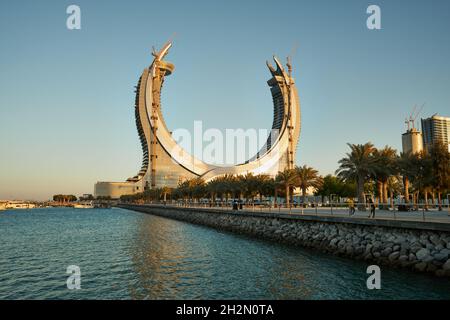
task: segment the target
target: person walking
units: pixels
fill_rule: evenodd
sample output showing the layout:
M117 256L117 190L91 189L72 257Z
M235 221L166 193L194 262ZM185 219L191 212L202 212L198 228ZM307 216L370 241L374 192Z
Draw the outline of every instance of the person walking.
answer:
M370 207L370 211L369 218L375 218L375 204L372 199L371 197L369 200Z
M234 210L238 210L238 203L236 199L234 199L232 203L232 209Z
M349 211L349 215L352 216L355 214L355 209L354 202L352 198L349 198L348 201Z

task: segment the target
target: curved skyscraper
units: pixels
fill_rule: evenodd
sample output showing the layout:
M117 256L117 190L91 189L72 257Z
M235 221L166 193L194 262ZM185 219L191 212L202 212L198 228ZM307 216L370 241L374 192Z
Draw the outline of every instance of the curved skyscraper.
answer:
M273 100L274 110L272 133L268 138L263 148L252 158L241 164L230 166L219 166L208 164L185 151L175 141L165 123L161 108L161 92L165 77L171 74L174 70L174 65L164 59L172 45L169 41L160 51L153 53L154 58L152 64L143 71L136 88L135 111L136 123L143 153L142 167L138 173L124 182L98 182L95 186L95 195L116 198L123 194L130 194L141 192L146 189L166 186L171 187L176 187L180 181L191 178L200 177L207 181L221 175L228 174L238 175L247 173L275 175L286 168L294 168L296 149L300 133L300 107L298 95L294 80L291 76L291 67L288 63L288 71L285 70L279 60L274 56L275 67L268 63L267 64L272 77L268 81Z

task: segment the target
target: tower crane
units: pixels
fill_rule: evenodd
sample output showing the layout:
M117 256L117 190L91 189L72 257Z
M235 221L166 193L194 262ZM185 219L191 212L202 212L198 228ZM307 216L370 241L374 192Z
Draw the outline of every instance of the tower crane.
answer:
M416 104L413 110L410 115L409 120L410 123L412 127L412 129L415 129L415 122L417 118L422 111L426 103L423 103L419 109L417 110L416 111L417 106ZM410 129L410 125L408 123L408 130Z

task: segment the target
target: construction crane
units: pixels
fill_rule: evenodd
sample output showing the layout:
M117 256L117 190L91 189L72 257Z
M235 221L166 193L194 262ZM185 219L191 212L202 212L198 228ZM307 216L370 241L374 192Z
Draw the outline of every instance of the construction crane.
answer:
M417 118L422 111L426 103L423 103L420 108L416 111L416 105L413 111L410 116L409 121L410 121L412 125L412 129L415 129L415 122Z
M405 118L405 123L407 126L407 130L409 131L413 129L415 129L415 122L417 118L422 111L426 103L423 103L419 109L417 109L417 105L415 105L412 111L409 116L410 117Z
M403 123L405 123L407 127L407 131L410 131L410 122L408 118L405 118L405 122Z

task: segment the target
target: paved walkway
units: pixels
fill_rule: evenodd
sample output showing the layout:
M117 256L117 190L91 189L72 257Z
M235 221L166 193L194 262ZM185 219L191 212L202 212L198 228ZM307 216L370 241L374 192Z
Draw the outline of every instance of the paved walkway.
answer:
M365 211L360 211L356 210L355 214L351 217L349 214L348 208L332 208L328 207L308 208L291 208L291 211L287 208L268 208L245 206L243 211L254 212L280 213L296 215L301 215L329 217L340 217L364 219L373 220L373 218L368 218L369 210ZM443 208L442 212L434 209L405 212L382 210L377 209L375 213L375 220L393 220L404 221L446 223L450 223L450 216L448 208ZM192 205L188 208L199 208L221 210L232 211L231 207L209 207L209 205L200 205L196 206ZM168 205L169 206L177 206L175 205Z

